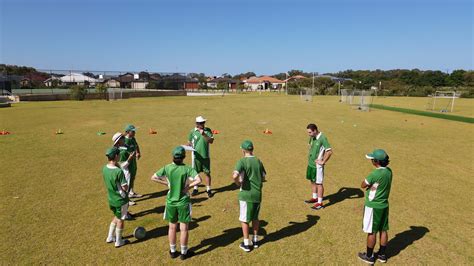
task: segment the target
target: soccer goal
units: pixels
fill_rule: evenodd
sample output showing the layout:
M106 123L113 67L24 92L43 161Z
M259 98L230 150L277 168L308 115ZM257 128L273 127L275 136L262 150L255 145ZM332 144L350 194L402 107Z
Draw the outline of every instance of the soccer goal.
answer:
M455 91L436 91L431 97L431 98L428 104L428 110L440 112L452 112L454 111L455 99L460 97L458 96Z
M108 94L108 100L110 101L117 100L121 100L123 95L123 90L120 88L108 88L107 92Z
M363 111L370 111L370 104L372 104L373 100L373 95L374 91L372 90L352 90L348 95L346 101L346 103L348 103L355 109Z
M310 88L303 88L300 92L300 98L302 101L311 102L313 101L314 89Z
M349 102L350 98L351 91L347 89L341 89L340 100L340 102L345 103Z

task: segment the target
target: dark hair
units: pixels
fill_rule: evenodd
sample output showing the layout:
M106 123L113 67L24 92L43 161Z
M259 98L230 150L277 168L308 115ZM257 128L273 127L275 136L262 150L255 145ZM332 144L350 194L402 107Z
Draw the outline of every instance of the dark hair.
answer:
M112 155L110 156L106 155L106 156L109 161L115 160L115 156L117 155Z
M385 167L389 165L390 159L389 161L389 157L387 154L387 157L383 160L375 160L374 158L374 162L381 166L381 167Z
M183 164L184 158L185 157L181 158L173 158L173 162L178 165Z
M316 125L317 124L311 123L307 125L307 129L311 129L311 131L317 131L318 129Z

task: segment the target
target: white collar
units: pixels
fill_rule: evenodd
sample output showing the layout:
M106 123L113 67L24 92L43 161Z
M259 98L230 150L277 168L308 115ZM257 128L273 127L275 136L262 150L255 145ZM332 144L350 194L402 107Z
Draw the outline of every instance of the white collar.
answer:
M323 132L319 132L317 136L316 135L316 139L319 139L322 133Z
M244 158L249 157L256 157L253 155L245 155Z
M378 169L386 169L386 167L380 167L382 166L378 167L376 168Z
M116 169L119 167L115 166L111 166L108 164L107 163L107 168L110 169Z

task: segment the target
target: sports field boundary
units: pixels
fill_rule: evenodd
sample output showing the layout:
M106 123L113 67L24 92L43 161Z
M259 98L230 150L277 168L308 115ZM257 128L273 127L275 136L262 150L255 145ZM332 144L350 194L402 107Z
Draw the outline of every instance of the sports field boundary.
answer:
M454 115L450 115L425 111L395 107L383 105L375 104L371 104L370 107L373 108L377 109L386 110L411 114L430 117L443 119L467 123L474 123L474 118L462 116Z

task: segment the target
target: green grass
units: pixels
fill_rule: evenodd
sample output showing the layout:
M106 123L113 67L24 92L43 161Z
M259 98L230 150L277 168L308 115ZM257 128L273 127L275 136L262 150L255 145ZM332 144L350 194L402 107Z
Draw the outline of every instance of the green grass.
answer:
M443 119L461 122L470 123L474 123L474 118L455 115L450 115L443 113L439 113L410 109L395 107L376 104L371 104L370 107L373 108L392 111L400 112L404 113L417 115L430 117Z
M172 147L185 142L195 116L202 114L208 118L208 126L221 132L211 147L214 188L225 188L230 184L233 167L241 155L239 143L246 138L254 140L256 155L262 159L268 172L260 218L266 222L264 228L268 242L249 254L245 254L237 247L241 239L238 218L237 190L223 191L208 201L201 193L193 207L193 216L198 219L190 233L190 247L198 247L201 253L187 262L194 264L287 264L294 262L301 264L358 264L357 252L365 249L365 235L361 230L363 198L349 198L372 168L363 154L376 148L383 148L389 153L394 174L390 204L390 234L393 255L389 263L404 264L473 264L474 221L471 195L474 182L472 178L474 133L472 124L463 123L381 110L360 112L338 102L337 97L314 97L313 103L303 102L296 96L252 94L221 97L174 97L133 99L114 102L96 101L78 101L21 103L0 110L0 129L11 131L12 135L0 136L1 190L0 216L2 224L1 260L13 264L168 264L177 263L168 258L167 224L162 219L164 187L150 181L150 176L163 165L169 163ZM129 209L140 216L134 221L126 223L125 235L130 235L136 226L144 226L153 238L118 249L104 243L111 217L100 170L105 162L104 151L111 143L111 134L122 129L129 122L141 128L136 135L144 156L139 162L136 191L151 195ZM310 196L309 184L305 179L307 148L306 124L314 121L327 136L334 149L334 154L326 167L325 189L332 202L325 210L312 211L303 201ZM410 226L427 228L429 232L417 235ZM148 128L157 129L158 135L148 135ZM65 131L64 135L53 135L58 127ZM261 134L266 127L272 130L274 135ZM97 131L108 132L103 136L96 136ZM342 193L336 194L341 188L351 188Z

